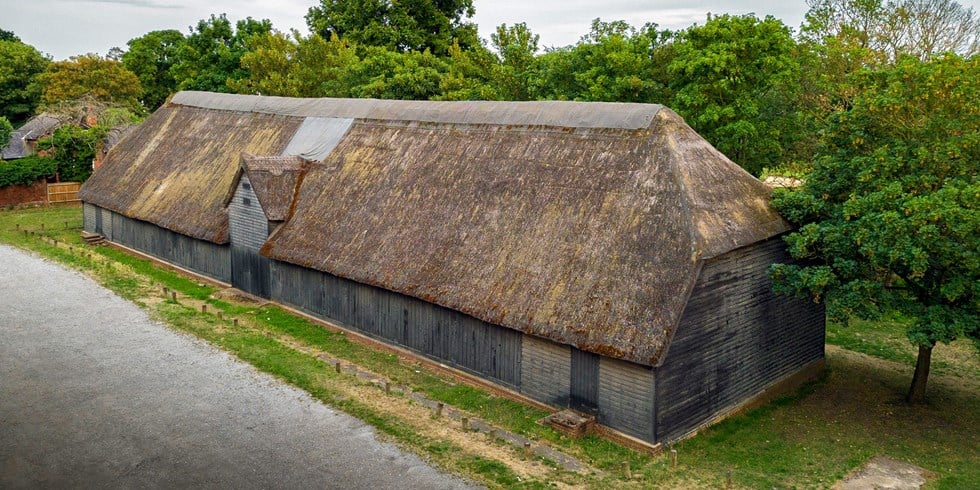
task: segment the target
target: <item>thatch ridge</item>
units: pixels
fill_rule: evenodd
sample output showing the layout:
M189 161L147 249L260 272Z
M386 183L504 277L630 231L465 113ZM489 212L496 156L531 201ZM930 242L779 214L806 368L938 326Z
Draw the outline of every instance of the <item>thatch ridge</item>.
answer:
M486 124L508 126L548 126L568 128L642 129L648 127L656 114L663 106L655 104L600 102L540 101L512 102L482 101L423 101L333 98L305 99L281 97L226 94L184 91L173 96L170 104L218 110L261 113L301 117L323 117L459 124Z

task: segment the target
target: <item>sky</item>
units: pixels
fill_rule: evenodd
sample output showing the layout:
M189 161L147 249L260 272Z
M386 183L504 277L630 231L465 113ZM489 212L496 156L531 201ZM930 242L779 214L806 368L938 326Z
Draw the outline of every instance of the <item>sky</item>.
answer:
M247 17L271 20L275 29L282 31L297 29L307 34L304 16L317 0L58 0L0 0L0 29L12 31L25 42L58 60L85 53L105 54L113 47L125 48L127 41L154 30L175 29L187 34L190 26L211 15L225 13L233 21ZM557 47L573 44L588 32L593 19L600 18L605 21L624 20L637 27L652 21L662 28L681 29L696 23L704 23L707 14L754 14L760 17L772 15L797 30L807 8L804 0L508 0L499 1L474 0L476 15L471 20L479 25L480 35L487 40L497 25L526 22L531 31L540 36L539 47ZM980 0L961 0L961 4L979 11Z

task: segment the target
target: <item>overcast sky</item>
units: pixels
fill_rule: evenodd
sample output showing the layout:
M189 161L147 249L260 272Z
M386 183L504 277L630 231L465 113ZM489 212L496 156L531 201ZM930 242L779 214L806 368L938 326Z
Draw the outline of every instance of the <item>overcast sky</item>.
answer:
M317 0L209 0L0 0L0 29L13 31L25 42L58 60L75 55L92 52L105 55L112 46L125 47L127 41L153 30L176 29L187 34L191 25L211 14L226 13L232 21L250 16L257 19L270 19L277 30L286 31L295 28L307 34L304 15ZM664 28L677 29L704 22L708 12L737 14L754 13L758 16L773 15L792 28L798 29L806 9L805 0L508 0L499 1L475 0L476 15L472 20L479 25L481 37L487 39L497 24L525 22L534 33L540 34L540 47L555 47L573 44L588 31L592 19L600 18L605 21L624 20L636 26L652 21ZM978 10L979 0L966 0L960 3Z

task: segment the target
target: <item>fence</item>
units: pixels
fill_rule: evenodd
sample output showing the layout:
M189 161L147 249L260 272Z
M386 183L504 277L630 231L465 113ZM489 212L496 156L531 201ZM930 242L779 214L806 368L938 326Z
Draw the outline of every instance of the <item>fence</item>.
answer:
M81 186L81 183L71 182L66 183L50 183L47 185L48 201L50 203L71 202L78 201L77 193Z

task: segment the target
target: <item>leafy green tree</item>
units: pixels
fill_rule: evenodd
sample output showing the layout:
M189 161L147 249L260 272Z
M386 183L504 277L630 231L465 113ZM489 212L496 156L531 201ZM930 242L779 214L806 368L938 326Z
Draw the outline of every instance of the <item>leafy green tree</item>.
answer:
M48 105L79 99L88 96L100 101L129 108L134 110L139 107L138 97L142 89L138 77L125 68L121 62L104 59L94 54L73 57L68 60L51 63L43 74L38 76L37 81L42 90L42 102Z
M15 185L29 185L33 184L39 180L54 176L57 171L57 163L54 159L32 155L26 157L6 162L0 165L0 187Z
M14 40L0 40L0 117L5 117L14 124L18 124L28 119L40 102L41 94L40 86L35 83L38 75L44 72L50 61L33 47Z
M492 79L494 71L500 65L497 57L482 45L474 46L464 50L456 42L450 49L449 56L447 60L448 70L440 79L440 95L433 98L444 100L498 100L500 97Z
M801 227L786 238L791 254L805 265L777 265L771 270L777 292L807 296L826 303L829 318L845 323L851 317L874 319L885 313L898 312L913 320L907 338L918 347L918 359L907 400L924 400L933 346L963 337L971 338L980 349L980 176L977 171L980 147L980 57L965 58L949 55L924 63L912 57L900 59L895 67L861 72L861 90L850 108L835 115L821 153L801 190L776 194L774 204L788 220Z
M136 74L140 81L142 90L139 96L140 101L147 110L152 111L164 103L169 96L177 90L178 82L171 73L171 69L177 60L179 50L185 41L183 34L175 30L154 31L128 41L128 50L121 55L121 60L125 68Z
M13 125L5 118L7 117L0 116L0 152L8 145L10 137L14 130Z
M311 31L328 40L334 35L361 46L382 47L395 52L422 51L428 50L438 56L447 56L454 40L464 49L480 44L475 24L465 21L475 14L472 0L321 0L318 5L311 8L305 18Z
M946 52L953 52L966 56L980 52L980 17L970 8L966 8L954 0L903 0L884 2L880 0L806 0L809 7L802 30L803 37L820 42L832 38L875 52L880 58L894 61L902 55L913 56L925 60L934 55Z
M52 158L56 161L58 175L62 181L84 182L91 175L94 158L100 143L107 135L109 127L100 125L89 128L85 128L75 125L64 125L55 130L52 135L39 141L37 146L39 153Z
M16 36L14 32L0 29L0 41L4 41L21 42L20 37Z
M506 100L528 100L532 98L531 90L534 73L535 54L538 49L539 36L531 32L525 23L519 23L509 27L505 23L498 26L495 33L491 34L491 44L499 54L500 62L494 66L493 75L493 83L501 97Z
M539 98L598 101L668 103L671 97L667 85L666 66L673 54L671 40L673 35L668 31L658 31L656 24L648 24L637 30L624 21L604 22L596 18L592 24L591 31L574 46L551 51L538 58L539 75L536 92Z
M241 66L241 57L249 51L247 45L251 38L268 34L272 29L271 21L265 20L257 21L249 17L239 21L233 26L224 13L205 20L200 20L176 51L176 61L170 69L170 74L178 83L178 90L197 90L228 93L232 91L228 80L236 81L245 79L249 76L247 70Z
M352 97L367 97L384 99L425 100L439 97L441 93L441 79L448 70L448 64L428 51L393 52L384 47L366 47L361 61L352 67L349 73L349 84Z
M350 95L349 72L359 61L354 48L334 35L329 41L316 34L304 37L294 30L291 36L276 31L251 38L248 44L249 52L242 56L241 66L249 71L248 79L229 81L229 86L238 93L244 93L299 97L344 97Z
M722 152L751 173L758 175L765 168L774 167L786 158L785 151L801 136L796 130L799 126L795 102L798 65L793 56L795 43L788 28L780 21L770 16L762 20L751 15L741 16L724 15L710 18L703 26L694 26L682 32L674 46L674 56L667 67L671 87L675 92L672 107L682 115L686 121Z

